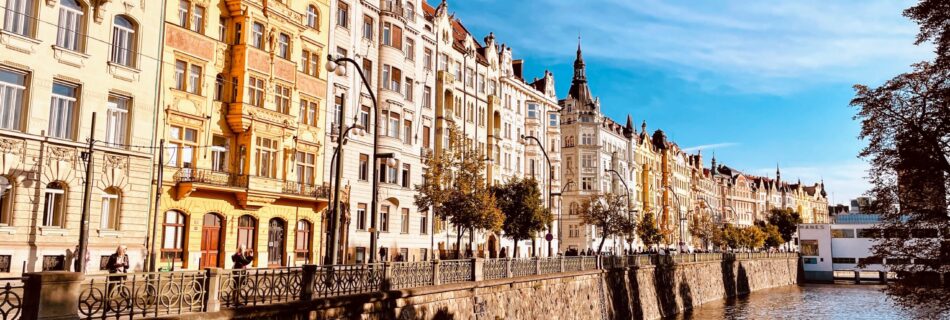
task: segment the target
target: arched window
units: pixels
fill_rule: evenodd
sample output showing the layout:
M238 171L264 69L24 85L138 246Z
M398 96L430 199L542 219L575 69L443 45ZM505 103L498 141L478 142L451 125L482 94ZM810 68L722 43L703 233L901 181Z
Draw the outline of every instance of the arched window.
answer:
M311 28L318 29L319 27L319 14L317 9L316 6L310 5L307 9L307 25Z
M112 53L110 61L114 63L126 66L133 66L135 57L134 50L136 43L136 38L135 36L136 28L132 21L126 17L121 15L114 18L113 33Z
M184 248L186 224L186 218L184 214L178 211L172 210L166 212L163 221L163 239L161 253L161 260L181 261L184 256Z
M309 221L303 220L299 220L296 227L295 246L296 259L308 262L310 262L311 240L312 225Z
M4 16L4 24L3 29L7 31L21 35L21 36L32 37L33 27L33 18L35 14L35 0L6 0L6 8Z
M238 248L249 249L256 253L256 232L257 220L252 216L248 215L244 215L239 218L238 223L237 244Z
M80 3L75 0L59 0L60 4L57 37L56 45L62 48L74 51L80 51L81 47L81 37L84 27L84 8Z
M45 201L43 221L43 226L58 227L65 227L65 218L66 190L62 183L58 182L51 182L46 187L44 192L45 196Z
M286 225L284 220L278 218L274 218L269 221L268 238L268 266L278 266L283 265L285 253Z
M104 191L102 198L102 208L100 224L100 228L103 230L118 230L120 217L120 204L121 206L119 190L113 186Z
M5 176L0 176L0 226L7 226L12 225L12 217L14 201L15 200L14 196L15 190L14 181Z

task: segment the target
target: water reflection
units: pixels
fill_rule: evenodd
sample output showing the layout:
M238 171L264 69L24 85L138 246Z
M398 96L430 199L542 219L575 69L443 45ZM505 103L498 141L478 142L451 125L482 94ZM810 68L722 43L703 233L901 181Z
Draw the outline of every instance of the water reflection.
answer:
M670 319L853 319L857 320L864 319L884 320L897 319L950 319L947 315L940 317L920 310L906 311L895 306L880 290L880 286L866 285L808 285L790 286L760 291L747 296L707 303Z

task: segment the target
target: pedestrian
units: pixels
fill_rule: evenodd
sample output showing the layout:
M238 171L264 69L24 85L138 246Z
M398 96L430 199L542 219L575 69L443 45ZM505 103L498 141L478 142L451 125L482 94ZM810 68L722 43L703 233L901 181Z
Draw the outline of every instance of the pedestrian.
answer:
M129 259L126 253L128 247L121 245L117 247L116 252L109 256L106 267L110 275L108 278L107 283L106 293L110 300L116 298L116 288L120 288L124 286L124 282L126 279L126 275L129 265ZM125 290L119 290L118 295L122 296L122 298L127 298Z
M239 307L244 305L244 302L241 298L242 291L247 278L247 273L246 269L253 261L254 257L253 250L247 249L244 245L240 245L236 253L231 257L233 264L233 273L234 287L232 291L232 304Z
M85 259L80 259L79 257L80 249L79 245L76 245L72 253L73 259L73 272L80 272L81 265L87 266L91 256L88 250L85 253Z
M508 247L503 247L500 252L500 257L503 258L507 258L507 252L506 248Z

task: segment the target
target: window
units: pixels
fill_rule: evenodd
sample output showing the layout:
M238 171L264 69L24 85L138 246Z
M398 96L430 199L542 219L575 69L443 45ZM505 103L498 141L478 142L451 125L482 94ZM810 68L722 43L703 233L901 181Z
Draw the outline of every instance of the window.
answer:
M423 95L423 101L422 103L423 107L427 108L431 108L432 104L432 91L431 87L427 86L424 86Z
M465 86L468 87L473 87L474 85L474 74L472 69L470 68L466 68L465 71Z
M228 172L228 154L229 142L227 137L216 135L212 139L212 145L210 148L212 161L211 168L213 171L224 172Z
M373 18L367 15L364 15L363 24L363 38L369 40L373 40L374 28L375 23Z
M427 70L431 71L432 69L432 49L428 48L424 48L424 57L423 62L425 70Z
M413 39L406 38L405 41L405 54L407 59L411 61L415 61L415 44Z
M381 207L380 214L380 231L384 232L388 232L389 230L389 222L390 206L386 205L382 205Z
M314 51L306 50L302 50L302 58L300 64L301 64L302 72L308 75L315 77L319 77L319 72L320 60L319 53Z
M15 130L20 130L21 120L25 102L24 99L26 88L26 80L27 74L5 69L0 69L0 129Z
M369 156L365 154L360 154L359 159L359 180L364 181L368 180L368 168Z
M875 238L879 235L879 230L875 229L857 229L857 238Z
M126 66L133 66L134 48L136 44L135 39L135 27L129 19L123 16L116 16L114 20L113 31L111 62Z
M183 213L176 211L167 211L163 221L163 235L162 254L161 259L165 260L182 261L185 236L185 227L186 219Z
M248 215L239 216L237 231L237 247L242 248L249 249L256 253L256 238L257 230L256 232L257 222L253 216Z
M401 233L409 233L409 210L408 208L404 208L402 209L401 218Z
M373 63L371 60L364 58L362 62L362 70L364 74L366 77L367 82L371 85L373 84Z
M311 28L318 29L319 29L319 18L318 11L316 7L312 5L310 5L307 9L307 26Z
M189 77L187 85L187 92L194 94L200 94L201 83L202 79L202 67L195 65L191 65L189 70Z
M259 49L263 49L263 40L264 26L259 23L253 23L252 28L252 34L251 45Z
M359 203L357 206L356 215L356 226L357 230L366 230L366 222L367 204L363 203Z
M66 198L66 191L63 185L59 182L51 182L46 187L44 192L45 198L45 202L43 220L43 226L65 228Z
M379 165L379 181L385 183L396 184L398 177L398 170L395 164L391 165L386 161L382 161Z
M413 79L409 78L405 78L405 94L406 100L410 102L414 100L414 83Z
M448 55L443 53L439 57L439 58L438 65L439 63L438 69L442 71L448 71Z
M309 101L305 99L300 99L300 114L299 118L300 123L313 126L317 126L318 125L317 121L319 120L319 106L317 102Z
M264 97L264 80L251 76L249 78L248 99L250 104L259 107L263 107Z
M387 131L389 136L393 138L399 139L400 135L400 114L390 111L385 113L386 118L388 118L388 129Z
M177 60L175 66L175 89L183 91L185 90L185 82L186 84L185 75L185 71L187 67L187 63L181 60Z
M833 257L832 259L832 263L837 264L855 264L856 262L856 258L840 257Z
M192 16L190 28L193 31L199 33L203 33L204 29L204 17L205 11L204 7L196 5L192 11Z
M225 17L220 17L219 19L218 34L218 40L222 42L225 42L227 23L227 21Z
M197 130L189 128L185 128L178 126L171 126L169 130L169 142L167 148L169 153L168 160L168 165L173 166L177 166L183 168L194 168L195 156L194 150L197 146Z
M527 117L533 119L537 119L538 117L538 105L533 103L529 103L528 105L527 103Z
M186 27L188 26L190 5L190 1L182 0L179 1L178 16L178 25L182 27Z
M214 100L217 101L223 101L223 94L225 86L225 80L223 75L222 74L218 74L215 79Z
M4 30L27 37L31 37L34 17L35 0L6 0L4 19Z
M78 93L78 87L74 85L54 81L52 94L51 98L49 128L48 133L49 136L62 139L72 139L75 119L75 111Z
M833 238L854 238L855 233L853 229L831 229L831 234Z
M130 103L130 98L118 95L110 95L107 105L106 134L105 143L116 147L127 143L126 138L129 120L128 115Z
M339 127L339 120L342 114L343 110L343 99L342 95L338 95L340 96L335 96L335 102L334 106L333 115L331 119L330 119L332 123L332 127Z
M0 189L0 226L7 226L12 225L12 216L14 207L13 206L15 201L13 179L7 176L2 177L7 180L7 184Z
M256 144L256 156L258 171L258 175L262 177L272 178L276 178L277 174L277 158L278 148L277 141L270 139L261 137L257 137Z
M84 23L84 11L82 6L75 0L60 0L60 5L57 36L57 40L56 45L62 48L74 51L80 51L81 41L80 35L83 33Z
M411 178L410 171L411 173L411 168L410 164L403 164L402 175L401 179L402 183L402 187L406 188L410 188Z
M593 190L593 183L594 185L593 177L582 177L581 180L581 189L585 191L588 191Z
M425 148L431 148L431 140L430 136L431 134L431 130L429 126L423 126L422 131L422 147Z
M424 213L422 217L420 219L420 234L427 234L428 230L428 217L427 213Z
M582 136L582 140L581 144L584 145L593 145L593 134L589 133L583 133Z
M284 59L289 59L290 49L290 38L287 34L281 33L278 37L278 48L277 55Z
M801 252L803 256L819 256L819 248L817 240L801 240Z
M290 112L291 89L289 87L278 84L275 87L275 103L276 111L285 114L289 114Z
M359 123L362 128L363 132L369 130L369 124L370 124L369 120L370 108L367 106L361 106L359 116Z
M558 119L557 114L553 113L551 113L548 118L549 121L548 126L551 127L557 127L559 122L558 123Z
M403 135L404 143L407 144L411 144L412 142L412 121L408 119L406 119L405 121L404 119L403 130Z
M295 246L295 255L297 260L309 261L311 246L311 223L305 220L299 220L296 227Z
M339 0L337 8L337 25L344 28L348 28L348 4L347 4Z
M297 165L296 171L298 179L298 182L302 185L313 185L314 179L315 165L315 161L316 155L312 153L301 152L297 152L295 158Z
M120 198L117 188L111 187L104 191L102 198L102 202L100 224L100 228L103 230L118 230L120 214Z
M383 86L385 88L397 92L401 92L401 83L402 79L401 70L397 68L388 65L384 65L382 73L381 81L384 81Z

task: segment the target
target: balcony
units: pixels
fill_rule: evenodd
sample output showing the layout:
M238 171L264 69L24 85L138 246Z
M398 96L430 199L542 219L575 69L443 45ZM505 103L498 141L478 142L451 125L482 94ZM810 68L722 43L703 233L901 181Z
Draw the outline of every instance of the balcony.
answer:
M290 115L245 103L237 102L229 104L227 121L231 129L237 133L244 132L250 128L252 122L263 122L288 129L296 128L296 122L295 117Z
M246 189L248 180L246 175L240 175L226 172L207 169L187 168L179 168L172 177L177 186L176 197L179 200L189 196L192 193L200 189L218 191L231 192L242 191Z
M310 199L321 199L325 200L328 199L331 191L329 185L330 184L325 184L317 186L288 180L289 181L284 181L282 190L285 195L298 196Z

